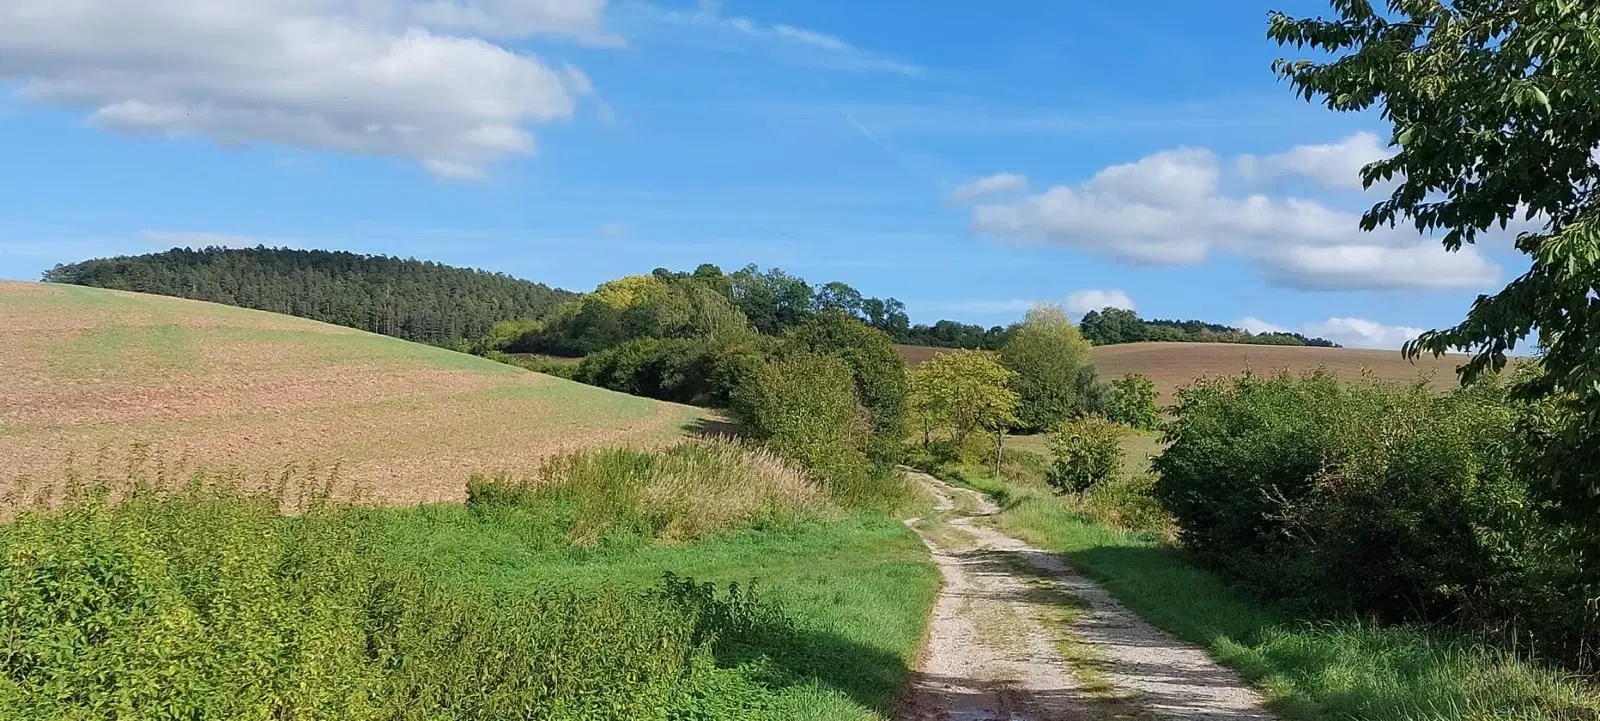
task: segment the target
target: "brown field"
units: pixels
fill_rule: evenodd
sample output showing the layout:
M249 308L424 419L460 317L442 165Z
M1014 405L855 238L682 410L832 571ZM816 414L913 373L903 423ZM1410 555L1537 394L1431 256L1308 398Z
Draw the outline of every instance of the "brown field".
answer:
M289 466L338 465L342 482L362 487L381 503L412 503L461 498L470 473L530 470L552 453L601 444L659 445L712 421L700 409L614 393L458 353L302 319L187 300L66 286L0 281L0 488L24 478L60 479L68 468L117 476L127 458L147 455L157 463L270 476Z
M1323 367L1344 377L1357 378L1367 369L1379 379L1408 381L1427 376L1436 387L1444 387L1455 382L1455 367L1465 361L1466 356L1424 357L1413 363L1402 358L1399 351L1210 343L1135 343L1094 347L1092 356L1100 376L1105 379L1114 379L1129 373L1141 373L1154 379L1163 403L1171 401L1175 390L1201 376L1233 375L1248 369L1262 374L1282 369L1297 372ZM899 352L909 365L916 366L946 349L899 345Z

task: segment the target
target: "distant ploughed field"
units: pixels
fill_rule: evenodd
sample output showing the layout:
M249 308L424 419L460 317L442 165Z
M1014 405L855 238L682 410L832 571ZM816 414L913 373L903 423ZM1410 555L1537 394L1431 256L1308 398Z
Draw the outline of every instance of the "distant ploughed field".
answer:
M699 409L615 393L455 352L292 317L189 300L61 285L0 282L0 487L0 493L21 478L60 479L68 466L116 474L136 447L147 446L151 462L269 475L288 464L340 465L339 477L385 503L410 503L461 498L471 472L530 472L549 454L597 444L626 443L653 445L671 441L704 419Z
M1176 389L1201 376L1234 375L1248 368L1261 374L1284 369L1297 372L1323 367L1354 380L1366 369L1379 379L1409 381L1429 374L1436 388L1456 383L1455 368L1466 360L1466 356L1454 355L1438 358L1424 356L1413 363L1404 359L1397 350L1379 350L1212 343L1163 343L1122 344L1094 347L1092 356L1100 376L1109 380L1130 373L1140 373L1153 378L1164 402L1170 402ZM913 367L948 349L899 345L900 355Z

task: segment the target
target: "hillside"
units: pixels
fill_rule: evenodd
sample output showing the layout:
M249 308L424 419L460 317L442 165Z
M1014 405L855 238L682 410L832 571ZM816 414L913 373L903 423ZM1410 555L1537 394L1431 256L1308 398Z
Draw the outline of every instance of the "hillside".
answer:
M469 473L528 469L553 452L617 441L650 444L674 438L704 417L697 409L606 391L458 353L304 319L189 300L63 285L0 282L0 434L0 486L26 475L58 477L72 456L80 470L97 462L115 469L134 444L149 444L151 458L171 463L185 458L261 472L292 463L341 463L340 478L369 488L377 501L404 503L461 498Z
M496 322L543 316L576 294L506 275L418 260L331 251L260 247L238 248L175 249L146 255L96 259L54 268L45 274L45 281L188 298L291 315L447 347L485 335Z
M1163 403L1171 402L1174 390L1200 376L1236 374L1248 368L1258 372L1270 372L1282 369L1298 372L1323 366L1344 377L1356 378L1367 368L1379 379L1410 381L1430 373L1434 385L1441 387L1455 382L1455 367L1465 361L1465 356L1423 357L1413 363L1401 357L1399 351L1338 348L1181 342L1141 342L1093 347L1092 357L1102 379L1113 379L1129 373L1141 373L1154 379ZM899 345L900 356L913 366L927 361L945 349Z

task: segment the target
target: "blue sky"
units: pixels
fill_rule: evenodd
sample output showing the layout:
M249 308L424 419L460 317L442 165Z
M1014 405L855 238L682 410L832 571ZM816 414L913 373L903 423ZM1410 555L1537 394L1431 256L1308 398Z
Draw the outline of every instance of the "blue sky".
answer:
M630 2L607 0L84 0L8 0L0 12L0 278L31 279L58 262L191 245L260 243L392 254L483 267L582 291L617 275L700 264L779 266L814 281L845 280L870 295L900 297L918 321L1010 322L1040 299L1069 306L1132 305L1145 317L1184 317L1310 332L1353 345L1396 348L1409 334L1458 321L1472 299L1521 271L1506 238L1452 256L1413 232L1359 233L1354 220L1378 195L1360 192L1356 169L1386 153L1388 130L1375 116L1338 115L1299 100L1269 70L1282 51L1265 39L1266 12L1327 13L1325 3L1300 0L1108 3L1014 0L980 8L948 0L758 0Z

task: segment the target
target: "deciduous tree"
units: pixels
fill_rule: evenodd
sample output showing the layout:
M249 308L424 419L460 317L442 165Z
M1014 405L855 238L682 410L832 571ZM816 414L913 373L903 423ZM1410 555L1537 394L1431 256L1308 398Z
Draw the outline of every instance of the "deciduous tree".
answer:
M1534 334L1547 372L1524 389L1536 394L1564 394L1572 399L1574 419L1553 441L1543 468L1573 510L1591 517L1600 509L1600 330L1600 44L1600 8L1592 2L1569 0L1391 0L1382 11L1369 0L1336 0L1333 18L1294 18L1279 12L1270 15L1268 35L1281 44L1315 50L1323 59L1277 61L1273 68L1303 96L1336 111L1376 111L1391 124L1393 155L1363 168L1363 184L1394 183L1394 190L1361 218L1364 229L1403 224L1440 235L1444 248L1456 252L1491 231L1520 227L1514 247L1527 256L1529 269L1495 294L1478 297L1460 324L1426 333L1405 347L1408 355L1464 350L1475 354L1461 369L1464 379L1505 366L1508 353Z
M1082 409L1080 383L1082 369L1089 364L1090 347L1060 307L1042 304L1033 308L1000 351L1000 361L1015 374L1014 386L1020 399L1018 418L1022 427L1031 430L1046 430L1069 418Z
M912 376L913 399L911 405L930 438L934 428L947 428L958 449L974 431L1008 428L1016 422L1017 394L1010 386L1016 375L1000 363L993 353L961 349L939 355L918 367Z

